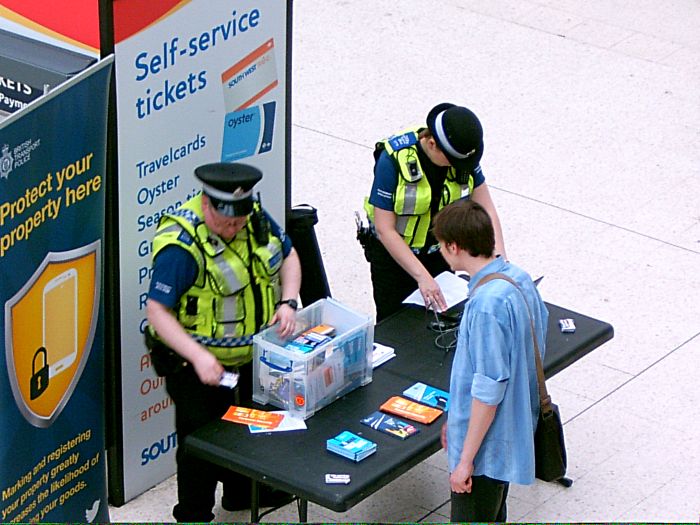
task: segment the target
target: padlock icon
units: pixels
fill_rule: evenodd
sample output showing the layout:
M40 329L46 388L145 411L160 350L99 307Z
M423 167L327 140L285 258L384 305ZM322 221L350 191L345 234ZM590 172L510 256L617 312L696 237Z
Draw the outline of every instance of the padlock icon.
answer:
M33 400L37 398L45 391L49 384L49 366L46 347L40 347L35 353L32 360L32 374L30 380L30 399ZM44 364L37 371L37 362L40 355Z

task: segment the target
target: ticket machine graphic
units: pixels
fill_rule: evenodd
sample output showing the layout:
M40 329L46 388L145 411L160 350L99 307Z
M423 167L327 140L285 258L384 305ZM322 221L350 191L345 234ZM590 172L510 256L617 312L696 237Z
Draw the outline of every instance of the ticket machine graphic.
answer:
M49 427L67 404L87 362L94 338L99 310L101 245L99 240L89 245L65 252L49 252L32 276L13 297L5 303L5 352L11 387L18 408L30 424L42 428Z

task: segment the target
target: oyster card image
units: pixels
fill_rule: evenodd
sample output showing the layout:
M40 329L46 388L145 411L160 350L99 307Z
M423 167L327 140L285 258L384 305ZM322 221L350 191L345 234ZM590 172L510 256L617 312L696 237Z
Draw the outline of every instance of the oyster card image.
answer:
M221 74L225 114L221 160L231 161L270 151L272 147L276 103L272 101L260 103L265 96L269 94L279 85L275 55L274 39L270 39Z
M230 162L257 154L265 153L272 149L276 102L272 101L264 104L228 114L226 120L223 138L221 160L225 162Z

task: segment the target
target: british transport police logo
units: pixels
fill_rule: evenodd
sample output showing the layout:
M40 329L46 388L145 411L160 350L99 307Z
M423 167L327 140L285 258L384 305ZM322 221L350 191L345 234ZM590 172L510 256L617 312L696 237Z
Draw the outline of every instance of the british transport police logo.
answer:
M5 356L10 384L18 409L29 423L38 428L46 428L52 425L68 403L86 365L94 340L99 309L101 254L101 240L67 252L49 252L32 276L5 304Z
M7 179L9 175L13 168L14 159L12 155L9 150L9 145L5 143L2 147L2 154L0 157L0 178Z

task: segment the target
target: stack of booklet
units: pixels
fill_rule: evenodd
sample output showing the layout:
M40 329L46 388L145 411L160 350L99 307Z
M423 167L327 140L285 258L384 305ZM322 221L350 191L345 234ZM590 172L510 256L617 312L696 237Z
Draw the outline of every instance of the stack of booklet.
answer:
M328 325L322 324L313 327L305 331L290 342L285 345L285 349L290 350L298 351L303 353L307 353L324 344L331 340L335 335L335 328Z
M327 450L358 462L377 451L377 444L359 436L349 431L342 431L339 435L327 440Z

